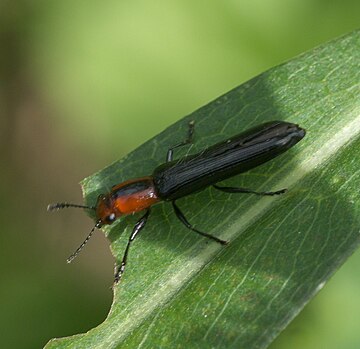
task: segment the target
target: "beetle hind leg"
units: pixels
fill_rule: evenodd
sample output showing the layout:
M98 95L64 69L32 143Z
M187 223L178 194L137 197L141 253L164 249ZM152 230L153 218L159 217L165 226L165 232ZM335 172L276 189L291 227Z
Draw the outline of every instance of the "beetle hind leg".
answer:
M216 184L212 186L218 190L229 193L247 193L254 194L260 196L273 196L280 195L286 192L287 191L286 187L285 189L277 190L279 191L270 192L264 191L266 192L260 192L254 191L250 189L238 187L223 187Z

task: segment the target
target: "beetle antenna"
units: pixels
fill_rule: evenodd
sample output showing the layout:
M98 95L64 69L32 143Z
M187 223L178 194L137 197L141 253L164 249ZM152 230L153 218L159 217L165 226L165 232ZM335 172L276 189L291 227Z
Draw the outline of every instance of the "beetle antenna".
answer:
M74 204L64 202L62 203L49 204L47 208L48 211L52 211L61 209L66 208L72 207L75 208L82 208L95 210L95 208L94 206L90 206Z
M77 256L87 243L90 239L92 235L96 228L100 228L101 226L101 221L99 220L91 230L87 237L85 239L82 243L76 250L74 253L67 258L67 263L71 263Z

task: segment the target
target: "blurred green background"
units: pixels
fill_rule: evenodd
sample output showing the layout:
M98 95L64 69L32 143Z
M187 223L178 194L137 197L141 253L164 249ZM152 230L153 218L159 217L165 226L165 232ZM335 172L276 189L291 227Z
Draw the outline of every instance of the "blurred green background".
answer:
M86 331L103 321L109 309L112 298L113 259L104 235L98 232L79 259L69 266L64 262L86 235L93 224L83 212L74 210L53 214L46 213L47 203L57 201L81 202L80 180L122 156L175 121L259 73L323 42L357 28L360 21L360 2L347 0L298 0L140 1L6 1L0 1L0 140L1 144L0 199L1 230L0 261L0 348L41 348L49 339ZM272 345L271 349L300 348L360 348L360 253L356 253L332 279L324 289Z

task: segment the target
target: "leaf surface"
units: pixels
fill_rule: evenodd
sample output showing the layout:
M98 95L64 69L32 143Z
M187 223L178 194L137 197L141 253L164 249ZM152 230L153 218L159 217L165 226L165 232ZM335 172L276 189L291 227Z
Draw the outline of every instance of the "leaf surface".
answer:
M195 143L190 147L174 151L176 157L195 152L257 124L272 120L285 120L297 123L307 130L307 135L298 145L274 160L251 171L228 180L226 184L260 190L290 189L287 193L279 197L260 197L244 194L225 194L211 188L178 201L179 205L189 220L200 229L232 242L224 247L200 237L185 228L176 218L169 204L161 204L154 207L146 227L131 248L127 269L121 284L114 289L114 300L109 316L102 324L85 334L49 341L47 348L265 348L320 289L358 245L360 230L360 165L360 30L327 43L266 72L236 88L176 123L122 159L83 181L85 201L94 205L98 194L108 192L112 186L127 179L151 174L153 169L164 161L167 149L185 138L188 121L196 120ZM114 255L120 260L133 225L139 215L124 218L106 230Z

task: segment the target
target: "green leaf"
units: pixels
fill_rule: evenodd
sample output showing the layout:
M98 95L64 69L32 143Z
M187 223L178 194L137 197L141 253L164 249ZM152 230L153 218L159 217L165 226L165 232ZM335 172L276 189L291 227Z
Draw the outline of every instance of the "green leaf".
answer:
M161 204L154 207L146 227L131 249L127 268L122 283L114 289L114 300L109 316L101 325L85 334L50 341L47 348L265 348L320 289L334 272L358 246L360 230L360 151L360 30L346 36L323 45L265 73L245 83L171 126L124 158L83 181L86 202L94 204L98 194L108 192L111 186L127 179L151 174L154 168L164 161L167 148L185 138L188 120L196 120L195 143L190 149L176 150L176 156L198 151L209 145L264 121L279 119L298 123L307 130L307 136L295 147L278 158L247 173L228 180L228 184L262 190L289 188L289 192L280 197L259 197L243 194L226 194L210 189L177 201L190 221L203 230L232 241L226 248L189 231L179 223L168 204ZM121 260L127 239L138 215L121 219L106 232L116 259Z

